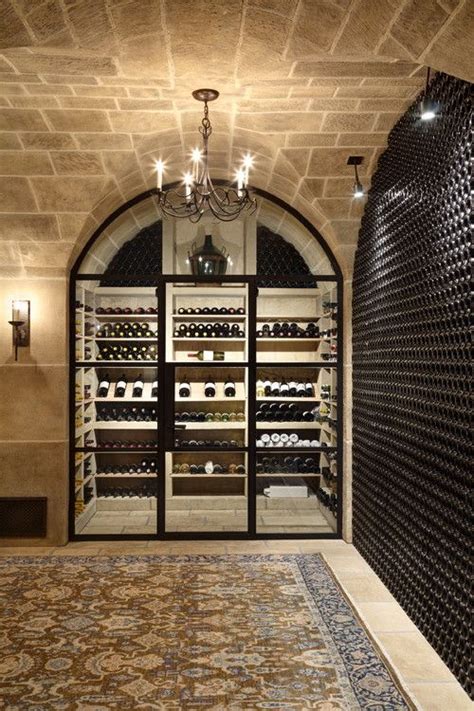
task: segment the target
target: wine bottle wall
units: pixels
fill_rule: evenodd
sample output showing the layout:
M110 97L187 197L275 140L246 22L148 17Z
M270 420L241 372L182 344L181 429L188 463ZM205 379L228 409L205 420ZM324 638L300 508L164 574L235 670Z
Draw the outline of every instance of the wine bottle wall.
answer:
M375 173L359 236L354 275L353 324L354 393L353 406L353 519L354 543L466 689L469 691L470 641L470 586L468 562L471 548L469 490L471 483L469 394L472 384L469 323L470 301L470 199L469 162L472 157L472 85L439 73L429 87L429 97L440 103L440 113L434 121L424 123L419 121L419 103L414 104L395 126Z

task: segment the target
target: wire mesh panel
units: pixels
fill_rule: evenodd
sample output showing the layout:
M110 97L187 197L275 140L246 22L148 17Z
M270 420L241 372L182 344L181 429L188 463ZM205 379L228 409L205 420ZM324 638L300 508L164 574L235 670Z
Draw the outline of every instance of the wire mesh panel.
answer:
M354 542L464 686L468 689L469 641L469 588L467 566L469 551L469 426L468 393L471 380L469 336L469 254L470 240L469 165L472 141L471 84L439 74L430 86L430 96L441 104L441 114L428 124L419 119L418 103L413 105L394 128L373 180L361 230L355 263L353 314L354 371L353 450Z

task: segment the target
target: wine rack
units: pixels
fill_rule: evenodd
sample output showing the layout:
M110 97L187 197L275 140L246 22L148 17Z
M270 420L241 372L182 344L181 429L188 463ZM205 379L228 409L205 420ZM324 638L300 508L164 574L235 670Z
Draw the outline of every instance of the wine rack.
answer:
M166 277L154 287L117 287L110 276L106 282L87 278L77 281L75 319L76 338L74 451L77 461L76 535L131 532L139 534L236 533L259 535L337 535L338 494L337 401L338 286L336 279L311 277L302 282L286 280L257 289L258 276L213 283ZM267 393L261 384L269 380L273 385Z
M394 127L374 178L361 228L355 263L353 314L354 370L353 491L354 543L469 693L471 650L469 637L471 601L469 567L471 536L469 496L472 476L469 398L472 380L470 333L470 162L472 155L472 85L439 73L429 88L430 99L440 103L441 111L433 122L420 123L418 100Z

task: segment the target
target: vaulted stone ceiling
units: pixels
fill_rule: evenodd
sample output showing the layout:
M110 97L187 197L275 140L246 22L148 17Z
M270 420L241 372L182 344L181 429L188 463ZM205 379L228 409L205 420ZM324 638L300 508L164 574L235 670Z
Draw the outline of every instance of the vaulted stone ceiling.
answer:
M214 131L211 141L211 163L215 177L226 177L247 150L256 154L252 182L294 205L321 230L347 269L351 266L363 204L351 200L352 174L345 161L351 153L365 157L360 173L367 187L391 128L423 86L426 65L472 81L474 73L471 47L474 28L474 2L467 0L49 0L0 0L0 176L0 206L0 261L4 274L53 274L63 269L93 230L114 208L154 183L153 158L165 157L170 181L179 178L183 155L197 143L201 108L190 96L192 89L211 85L222 93L217 103L210 106Z

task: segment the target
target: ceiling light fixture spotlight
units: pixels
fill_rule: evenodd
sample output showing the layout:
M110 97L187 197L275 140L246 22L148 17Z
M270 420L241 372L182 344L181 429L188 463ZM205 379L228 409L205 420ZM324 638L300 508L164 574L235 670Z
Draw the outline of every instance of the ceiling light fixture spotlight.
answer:
M249 171L254 161L249 153L243 157L242 164L235 174L235 181L226 185L214 186L209 173L208 156L208 144L212 129L209 117L208 103L217 99L220 93L213 89L199 89L192 92L193 97L204 104L204 114L199 131L202 137L202 149L194 148L191 153L192 169L184 174L181 188L172 187L166 190L163 189L164 162L160 159L156 161L157 186L153 193L158 207L163 215L178 218L187 218L194 223L198 222L205 213L210 214L222 221L233 221L244 211L254 212L257 206L256 200L249 188Z
M425 90L423 98L420 104L420 116L421 120L425 121L429 121L435 118L438 111L439 106L429 95L430 67L427 67L427 71L426 80Z
M347 161L347 165L353 165L355 174L355 180L353 188L353 198L362 198L364 195L364 190L362 185L359 179L357 166L362 164L363 160L364 160L362 156L349 156Z

